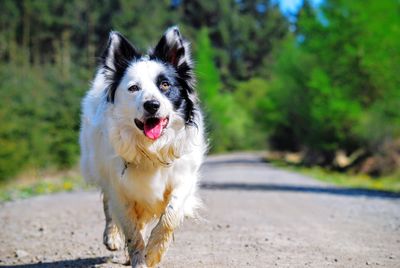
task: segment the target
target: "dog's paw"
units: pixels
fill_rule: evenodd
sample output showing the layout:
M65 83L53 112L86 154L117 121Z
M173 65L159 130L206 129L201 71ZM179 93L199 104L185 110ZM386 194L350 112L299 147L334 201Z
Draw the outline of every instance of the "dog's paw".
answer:
M111 226L111 224L107 226L106 225L103 236L103 242L107 249L111 251L115 251L123 248L124 246L124 241L121 235L117 226L113 224Z
M132 265L133 268L148 268L148 266L146 264L142 263L138 264Z
M167 235L162 237L162 239L156 242L153 239L148 245L146 248L145 257L146 263L148 267L156 267L156 265L160 263L168 247L169 241L169 236Z
M145 264L137 264L134 266L133 264L132 267L135 268L147 268L149 267Z
M145 259L143 255L142 251L134 251L133 254L131 254L130 262L133 268L148 268L148 266L146 264Z
M142 262L143 263L139 263L135 262L137 263L132 264L132 267L135 268L149 268L146 264ZM126 261L125 262L125 263L122 264L125 266L130 266L131 264L131 261L128 257Z
M154 255L153 253L153 255L149 256L151 255L146 256L146 263L148 267L155 267L161 260L161 256L162 258L161 254Z

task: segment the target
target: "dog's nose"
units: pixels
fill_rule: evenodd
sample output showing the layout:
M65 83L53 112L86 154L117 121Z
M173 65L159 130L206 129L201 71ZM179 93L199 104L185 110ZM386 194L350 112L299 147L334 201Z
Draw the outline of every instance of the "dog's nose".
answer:
M160 102L156 100L149 100L144 103L144 108L148 113L153 115L154 114L157 112L160 106Z

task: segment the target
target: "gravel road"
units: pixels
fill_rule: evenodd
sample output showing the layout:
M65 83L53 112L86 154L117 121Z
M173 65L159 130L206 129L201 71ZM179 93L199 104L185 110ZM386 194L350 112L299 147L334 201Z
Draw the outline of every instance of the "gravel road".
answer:
M205 220L198 222L187 220L175 234L174 241L160 267L352 267L400 267L400 195L379 192L339 188L293 173L275 168L263 162L257 154L234 154L210 157L204 165L201 194L206 207L201 213ZM94 191L55 194L0 204L0 267L121 267L125 257L122 252L113 253L106 250L102 243L102 234L104 222L100 194Z

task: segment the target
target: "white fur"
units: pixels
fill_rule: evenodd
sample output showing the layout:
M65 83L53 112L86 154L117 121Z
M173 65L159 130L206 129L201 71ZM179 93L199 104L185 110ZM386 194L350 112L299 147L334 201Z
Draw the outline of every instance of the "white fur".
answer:
M203 125L201 113L197 112L197 126L187 126L182 118L174 111L171 103L160 91L154 83L154 77L164 68L161 63L145 59L131 64L128 68L116 91L114 103L107 102L105 93L106 81L102 69L98 71L90 89L82 103L82 122L80 138L81 150L81 169L86 180L99 186L104 194L108 197L112 218L122 230L124 225L135 224L135 220L130 219L127 211L138 203L149 213L154 216L150 219L143 223L147 225L153 220L164 216L171 223L172 229L179 225L184 215L193 216L196 209L200 203L196 195L198 178L198 171L203 159L206 148L203 136ZM161 104L159 112L161 117L169 116L169 123L163 135L155 141L149 139L135 126L134 118L144 118L143 103L150 99L157 99ZM167 188L172 190L170 199L160 213L157 208L164 198L164 194ZM142 89L132 93L126 89L135 84Z

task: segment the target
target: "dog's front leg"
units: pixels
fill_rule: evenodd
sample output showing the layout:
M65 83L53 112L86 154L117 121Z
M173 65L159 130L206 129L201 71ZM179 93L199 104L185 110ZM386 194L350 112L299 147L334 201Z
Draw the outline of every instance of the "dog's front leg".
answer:
M132 267L137 268L147 268L145 261L144 253L145 245L144 240L139 228L137 220L137 215L133 211L133 209L125 208L119 211L124 212L120 214L120 223L123 230L125 236L125 240L128 251L129 256Z
M191 185L186 185L184 184L179 187L175 188L171 193L169 201L167 206L159 221L152 231L145 251L146 264L150 267L153 267L159 263L169 246L174 229L179 226L183 219L184 215L183 206L185 201L187 197L191 191Z

